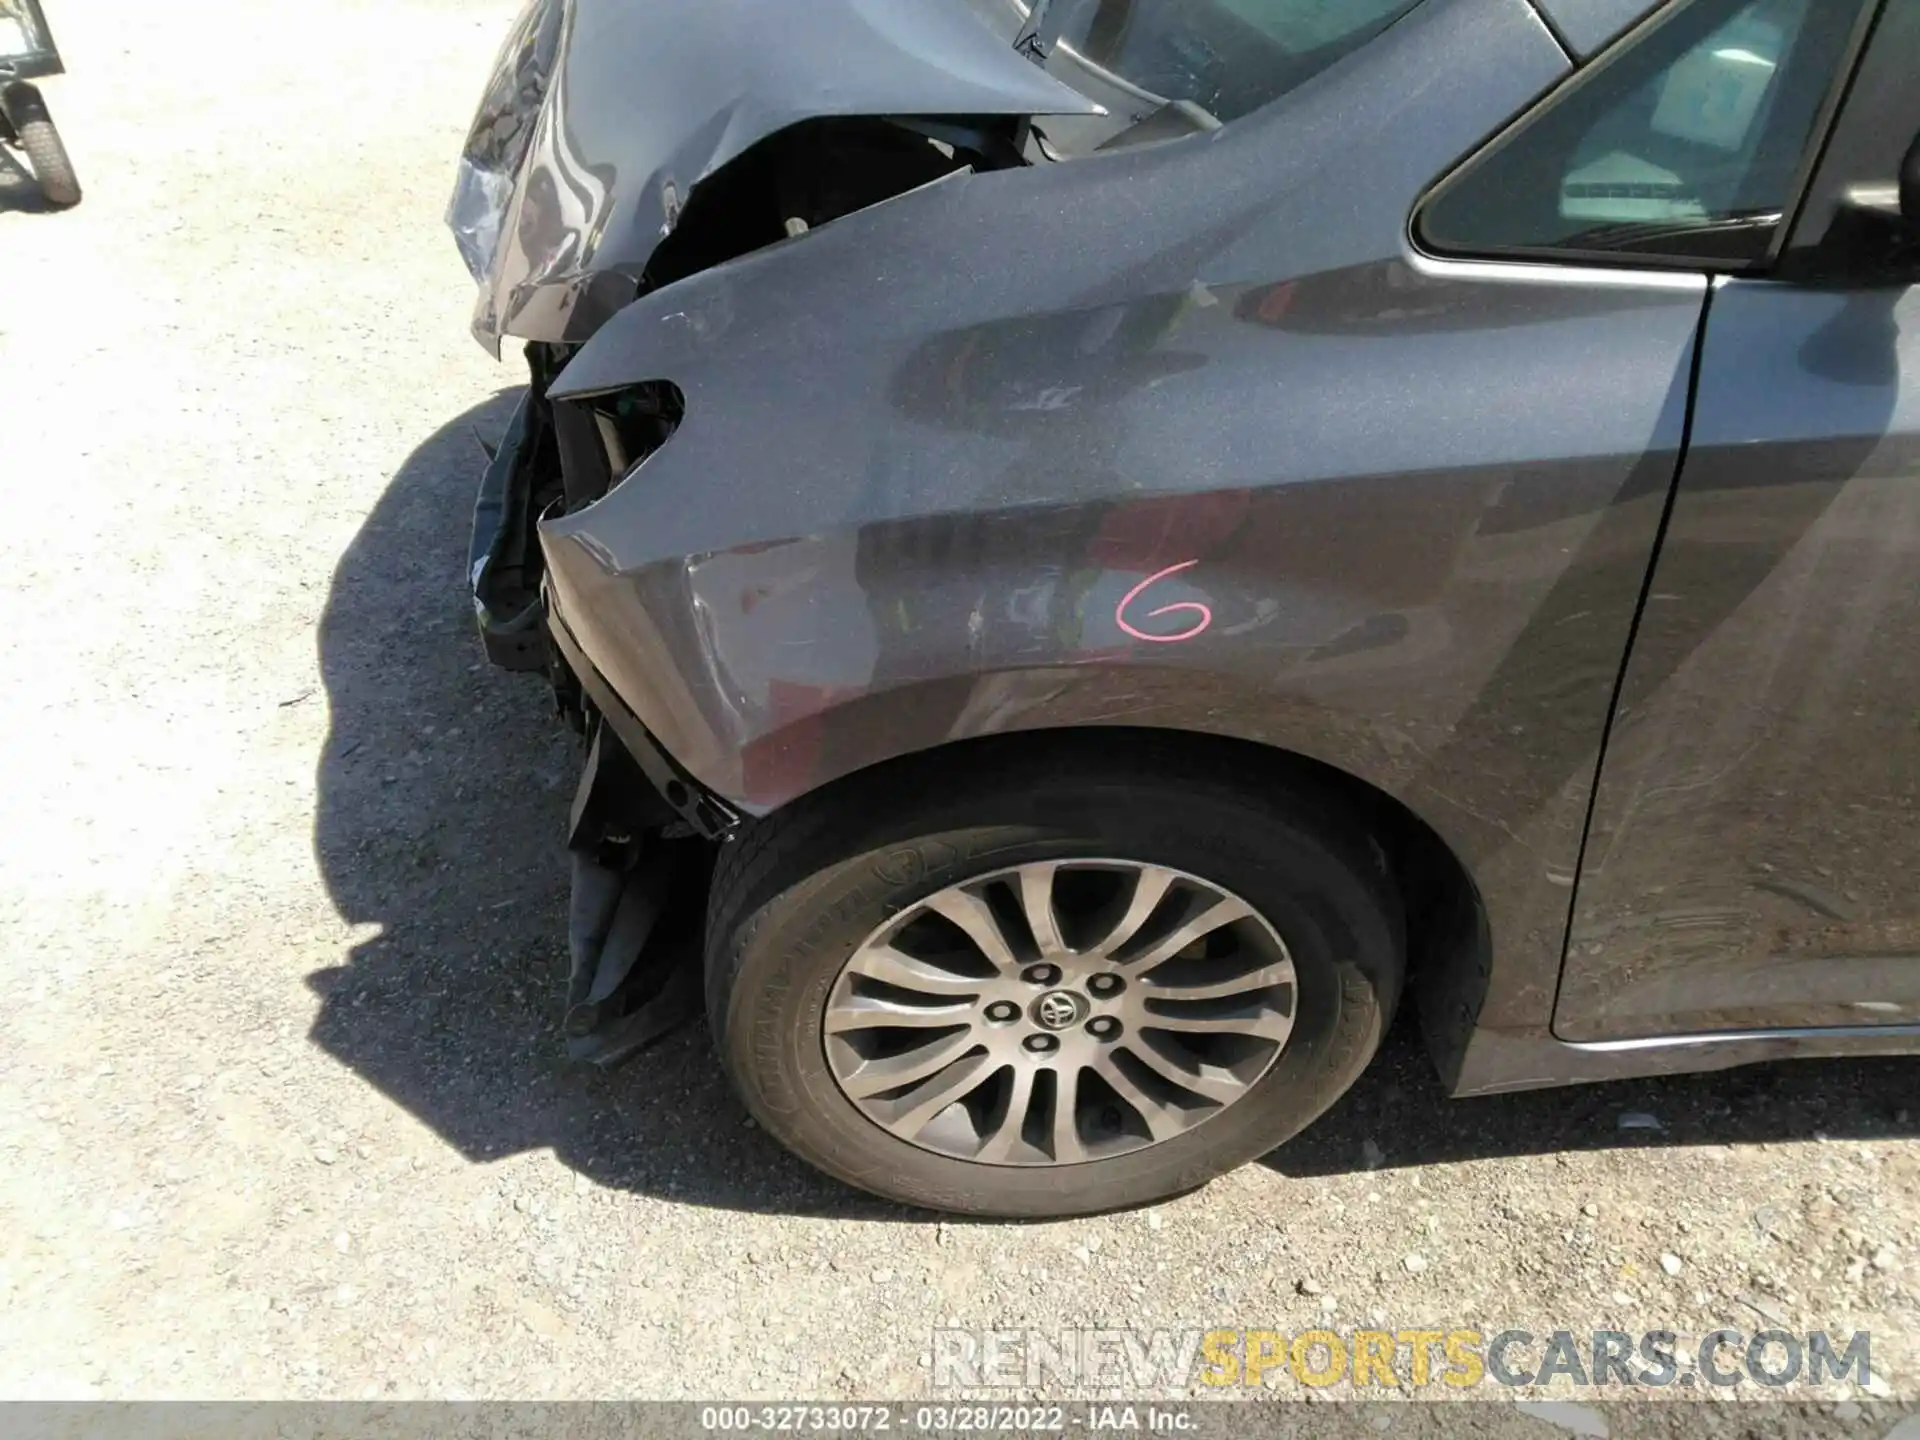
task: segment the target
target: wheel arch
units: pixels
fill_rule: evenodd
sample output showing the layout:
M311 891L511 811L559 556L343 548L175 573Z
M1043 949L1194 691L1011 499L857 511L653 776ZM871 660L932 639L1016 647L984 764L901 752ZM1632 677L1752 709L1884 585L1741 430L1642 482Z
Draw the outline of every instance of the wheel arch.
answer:
M1169 756L1205 761L1245 778L1245 783L1271 793L1310 791L1353 815L1380 846L1403 909L1407 941L1405 995L1415 1004L1429 1048L1441 1069L1447 1072L1472 1030L1491 969L1491 941L1487 910L1472 874L1455 849L1429 821L1384 786L1307 751L1244 737L1170 725L1104 723L1046 726L953 739L907 750L846 770L784 802L816 801L842 791L910 789L934 769L993 766L995 753L1018 754L1030 764L1036 748L1084 759L1090 747L1123 763L1163 764Z

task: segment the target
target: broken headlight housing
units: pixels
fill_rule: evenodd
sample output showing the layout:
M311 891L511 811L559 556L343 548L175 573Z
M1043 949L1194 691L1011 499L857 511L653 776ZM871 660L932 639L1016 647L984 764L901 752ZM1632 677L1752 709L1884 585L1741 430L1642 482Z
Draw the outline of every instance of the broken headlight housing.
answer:
M469 272L482 284L491 275L514 192L551 79L564 19L564 0L529 0L502 46L470 130L446 218Z

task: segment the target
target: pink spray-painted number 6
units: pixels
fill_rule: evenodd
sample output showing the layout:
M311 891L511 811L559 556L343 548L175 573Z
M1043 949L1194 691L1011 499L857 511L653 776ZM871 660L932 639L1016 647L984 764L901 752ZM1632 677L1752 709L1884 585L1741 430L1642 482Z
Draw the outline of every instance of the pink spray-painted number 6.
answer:
M1196 559L1171 566L1149 576L1127 592L1116 609L1115 620L1121 630L1130 637L1152 643L1177 643L1193 639L1207 630L1213 622L1211 607L1196 601L1184 601L1161 606L1148 612L1144 618L1150 619L1185 611L1195 617L1189 627L1175 633L1155 634L1140 630L1127 620L1127 611L1148 589L1160 581L1190 569L1200 563Z

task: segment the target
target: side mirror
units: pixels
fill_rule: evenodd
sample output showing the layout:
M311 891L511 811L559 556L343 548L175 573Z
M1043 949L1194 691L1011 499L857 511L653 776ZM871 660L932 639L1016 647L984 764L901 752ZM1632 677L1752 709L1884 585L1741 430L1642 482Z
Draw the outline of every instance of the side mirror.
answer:
M1920 232L1920 137L1916 137L1914 144L1907 152L1901 166L1899 178L1899 199L1900 211L1908 226Z
M1844 282L1920 285L1920 136L1916 138L1903 157L1893 183L1861 184L1844 191L1838 199L1831 226L1822 240L1802 256L1788 259L1803 279L1813 283Z

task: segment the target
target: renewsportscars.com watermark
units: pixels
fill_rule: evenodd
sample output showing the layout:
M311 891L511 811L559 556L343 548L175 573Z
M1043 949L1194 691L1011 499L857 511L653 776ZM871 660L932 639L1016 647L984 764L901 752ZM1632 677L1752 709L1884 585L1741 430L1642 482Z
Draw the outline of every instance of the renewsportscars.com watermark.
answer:
M1456 1329L1309 1329L1291 1333L1264 1329L1111 1329L937 1329L932 1333L931 1378L935 1389L1045 1391L1059 1387L1099 1391L1211 1388L1222 1392L1245 1387L1466 1390L1484 1386L1590 1389L1611 1387L1781 1391L1844 1382L1875 1391L1869 1333L1714 1330L1696 1339L1671 1330L1593 1332Z

